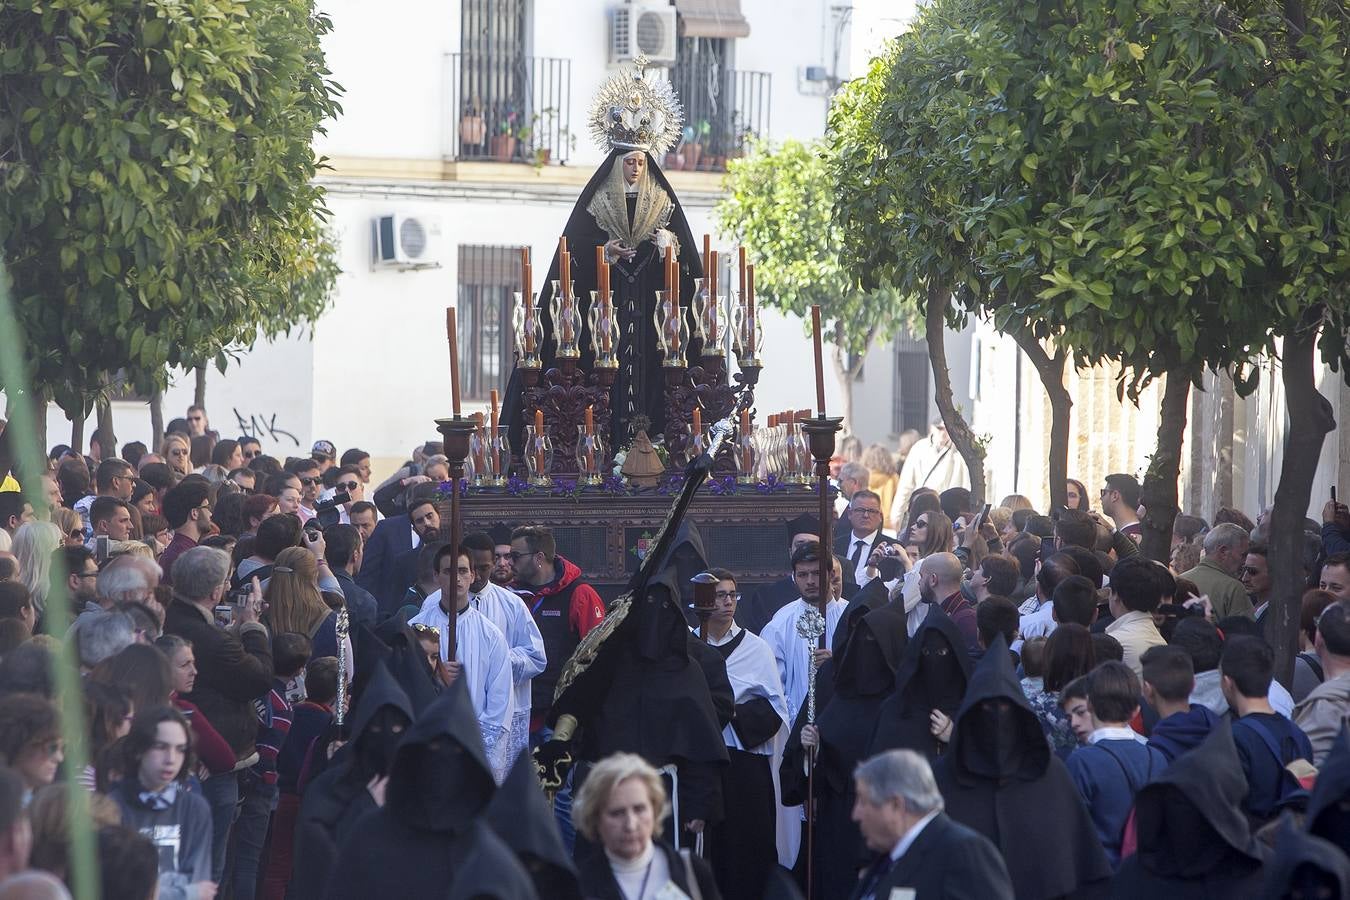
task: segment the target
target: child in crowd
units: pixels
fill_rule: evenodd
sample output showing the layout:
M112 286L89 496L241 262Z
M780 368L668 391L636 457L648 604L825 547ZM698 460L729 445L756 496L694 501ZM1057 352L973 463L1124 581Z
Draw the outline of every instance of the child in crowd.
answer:
M1208 735L1218 721L1218 717L1208 708L1200 704L1191 704L1189 700L1195 684L1193 662L1189 654L1179 647L1164 645L1149 648L1141 657L1143 672L1143 697L1157 714L1158 720L1150 732L1148 744L1162 753L1169 763L1182 754L1198 746Z
M1088 708L1092 726L1085 743L1068 758L1067 767L1088 809L1100 840L1113 866L1119 866L1123 832L1137 792L1167 767L1167 759L1159 750L1150 747L1128 724L1138 710L1139 680L1125 663L1109 661L1100 665L1087 676ZM1077 732L1082 712L1081 708L1073 723Z
M209 805L199 794L186 791L184 783L194 763L189 726L183 715L170 707L156 707L138 711L125 741L126 755L123 764L124 777L111 792L121 811L123 824L133 828L152 841L159 855L159 897L163 900L209 900L215 896L216 886L211 880L212 820Z

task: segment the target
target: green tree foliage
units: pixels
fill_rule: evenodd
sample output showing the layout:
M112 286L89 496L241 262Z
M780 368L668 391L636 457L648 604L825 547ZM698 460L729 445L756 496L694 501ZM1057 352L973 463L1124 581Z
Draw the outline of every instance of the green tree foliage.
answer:
M833 190L822 146L790 140L776 147L758 143L747 156L729 162L724 195L715 210L722 235L744 246L756 265L756 298L762 304L809 319L811 305L821 305L823 338L834 346L835 366L846 396L867 351L878 340L888 340L902 327L921 327L914 306L903 302L898 292L887 288L864 289L844 267L840 256L841 236L832 221Z
M990 317L1026 349L1028 335L1085 365L1111 361L1122 368L1122 392L1134 396L1152 378L1169 373L1151 502L1175 509L1175 482L1188 382L1205 367L1234 369L1240 388L1251 389L1248 364L1283 338L1288 383L1290 345L1302 352L1320 339L1324 357L1338 365L1345 355L1350 167L1347 163L1347 15L1336 0L1225 5L1174 0L1075 0L1051 5L1019 0L937 0L875 66L845 128L838 129L841 191L838 210L850 257L888 277L949 286L964 309ZM1326 423L1308 421L1317 436L1310 460L1300 445L1297 455L1310 480ZM1315 403L1316 390L1289 389L1290 404ZM1052 456L1052 493L1063 490Z
M306 0L10 0L0 7L0 247L11 264L18 326L29 350L28 373L38 397L53 396L68 413L85 414L110 373L124 369L145 390L164 383L167 369L213 360L224 369L227 351L318 317L336 276L335 250L324 229L326 212L311 141L324 120L340 112L319 42L331 23Z

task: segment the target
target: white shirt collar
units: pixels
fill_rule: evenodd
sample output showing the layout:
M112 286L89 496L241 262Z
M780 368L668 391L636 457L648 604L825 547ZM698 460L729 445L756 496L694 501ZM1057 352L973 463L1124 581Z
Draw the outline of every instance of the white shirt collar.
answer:
M1103 727L1095 730L1088 736L1088 744L1095 744L1100 741L1109 740L1130 740L1142 743L1145 739L1131 728L1127 727Z
M876 538L881 529L877 529L860 538L850 529L849 554L851 555L852 550L857 547L858 541L863 541L866 545L870 545Z
M898 861L909 849L925 827L943 810L935 809L916 822L900 839L893 848L890 854L892 862Z
M720 646L730 642L737 636L742 629L733 622L730 628L722 638L718 639L709 634L707 643L711 646Z

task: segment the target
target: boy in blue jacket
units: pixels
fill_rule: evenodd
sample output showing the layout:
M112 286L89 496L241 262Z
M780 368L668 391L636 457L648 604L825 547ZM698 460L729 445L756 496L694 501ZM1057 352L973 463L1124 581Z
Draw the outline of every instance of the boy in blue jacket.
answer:
M1204 705L1189 703L1195 684L1193 659L1184 649L1170 645L1151 647L1141 657L1144 701L1157 713L1158 719L1149 735L1148 745L1160 751L1169 763L1184 753L1198 746L1208 735L1218 721L1216 714Z

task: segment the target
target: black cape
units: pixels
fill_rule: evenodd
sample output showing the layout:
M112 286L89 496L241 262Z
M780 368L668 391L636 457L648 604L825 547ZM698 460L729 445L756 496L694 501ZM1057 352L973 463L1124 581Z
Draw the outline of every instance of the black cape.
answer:
M1266 850L1254 839L1241 806L1248 788L1227 721L1222 719L1199 746L1177 758L1169 768L1138 792L1135 803L1136 853L1124 859L1113 885L1113 896L1120 898L1232 898L1236 900L1258 896Z
M908 642L895 677L895 689L879 708L868 754L872 755L893 749L908 749L923 754L932 762L947 748L931 734L931 711L937 709L954 718L965 696L972 665L959 629L937 604L928 604L928 613Z
M933 767L937 783L943 795L948 816L984 835L1001 850L1018 900L1094 896L1105 890L1112 871L1078 792L1062 762L1052 754L1038 720L1024 696L1013 669L1004 639L999 635L975 669L961 707L955 718L950 750Z
M496 788L480 737L478 722L463 679L458 680L424 711L400 741L391 770L384 807L363 815L342 847L330 882L328 896L337 900L344 898L448 896L459 897L497 897L506 900L527 900L535 896L531 880L512 852L491 830L482 816Z
M859 872L869 858L857 826L850 820L855 798L853 771L867 755L877 712L894 687L894 673L905 651L907 636L904 613L884 607L861 618L855 627L833 673L832 693L816 718L820 739L814 778L817 820L813 871L816 882L815 896L827 900L846 900L856 885ZM785 805L803 802L807 794L806 753L799 740L806 713L802 710L786 747L779 771Z
M1305 833L1295 825L1292 815L1286 812L1280 824L1274 856L1266 865L1261 897L1265 900L1281 900L1289 896L1350 898L1350 858L1333 843Z
M652 421L647 433L654 437L664 431L665 419L663 376L654 317L657 290L664 290L664 264L653 240L640 242L633 261L618 261L611 266L611 290L620 325L619 369L611 395L611 437L614 450L624 446L632 439L629 427L634 416L643 413ZM582 191L565 226L571 263L571 275L582 318L580 370L590 371L594 361L589 324L590 297L598 282L594 249L611 239L587 209L596 193L603 188L617 159L632 151L615 149L606 157ZM682 309L692 330L691 300L694 296L694 279L703 277L701 248L693 236L681 206L670 183L651 155L646 153L646 169L675 204L667 229L678 239ZM556 250L543 283L536 276L544 337L540 358L544 372L556 365L557 346L549 306L553 292L552 283L560 277L560 260ZM522 382L518 370L513 370L506 391L503 409L512 448L518 447L523 423ZM685 344L686 359L695 363L692 345Z
M523 752L517 759L486 810L487 822L497 836L504 841L530 876L538 896L555 900L582 900L576 868L561 838L552 807L546 800L533 760L528 752Z
M363 683L363 689L351 720L351 739L342 749L342 756L309 783L304 793L294 832L293 865L290 889L298 900L317 900L326 896L327 877L336 864L338 848L348 839L357 820L377 807L366 786L371 779L387 771L400 736L388 728L395 720L405 726L414 720L412 703L378 658ZM316 752L316 759L325 755Z
M1313 835L1331 842L1350 854L1350 729L1343 728L1320 768L1309 802L1305 818L1307 830Z

